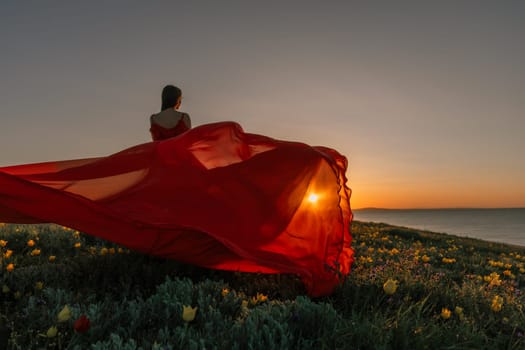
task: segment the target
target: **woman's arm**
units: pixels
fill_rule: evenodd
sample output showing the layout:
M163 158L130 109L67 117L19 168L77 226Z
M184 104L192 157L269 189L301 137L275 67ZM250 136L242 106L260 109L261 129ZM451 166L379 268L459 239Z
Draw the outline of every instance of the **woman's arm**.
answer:
M188 128L191 129L191 120L189 116L189 114L185 113L184 112L182 117L183 121Z

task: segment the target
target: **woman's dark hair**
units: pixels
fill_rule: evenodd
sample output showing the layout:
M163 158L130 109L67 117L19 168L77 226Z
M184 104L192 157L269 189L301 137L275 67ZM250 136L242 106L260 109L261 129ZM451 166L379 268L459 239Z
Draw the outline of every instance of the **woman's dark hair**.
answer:
M181 89L172 85L168 85L163 88L162 93L162 100L161 111L165 110L166 109L174 107L177 103L178 99L181 97L182 93L181 94Z

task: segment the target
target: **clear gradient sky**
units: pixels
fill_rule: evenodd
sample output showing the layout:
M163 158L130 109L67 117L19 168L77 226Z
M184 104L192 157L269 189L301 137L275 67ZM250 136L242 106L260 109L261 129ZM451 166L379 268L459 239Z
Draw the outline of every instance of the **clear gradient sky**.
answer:
M183 109L191 115L194 125L225 120L238 121L247 132L335 148L349 158L348 182L353 191L351 207L426 208L461 207L525 207L525 1L360 1L3 1L0 6L0 165L103 156L149 140L148 117L160 109L160 90L170 82L183 88Z

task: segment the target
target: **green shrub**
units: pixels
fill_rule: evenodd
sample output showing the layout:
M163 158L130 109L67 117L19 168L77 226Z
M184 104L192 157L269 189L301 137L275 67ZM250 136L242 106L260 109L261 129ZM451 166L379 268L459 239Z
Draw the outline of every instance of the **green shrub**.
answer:
M6 225L0 228L0 238L8 242L0 249L0 341L0 348L15 349L262 349L398 349L402 348L429 349L517 349L524 348L525 249L447 235L390 226L385 224L353 223L352 228L356 261L346 281L329 297L313 299L306 297L298 276L251 274L209 270L130 252L114 245L56 225ZM83 314L90 320L89 330L82 334L75 332L74 323ZM188 323L182 317L184 306L197 307L196 317ZM397 280L397 289L389 296L383 289L383 284L389 279ZM67 304L72 316L67 320L59 323L58 314ZM57 336L47 337L50 327L57 327ZM13 271L7 271L7 265L15 263ZM34 248L27 245L28 240L35 240ZM503 304L494 306L494 297ZM53 262L48 259L51 255L57 256ZM7 249L14 252L6 258ZM39 254L31 253L38 248Z

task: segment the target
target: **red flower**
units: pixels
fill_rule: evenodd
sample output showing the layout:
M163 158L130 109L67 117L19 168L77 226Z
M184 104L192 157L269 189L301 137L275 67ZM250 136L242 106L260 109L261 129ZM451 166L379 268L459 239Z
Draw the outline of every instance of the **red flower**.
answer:
M90 321L85 315L81 315L74 323L74 330L79 333L84 333L88 331L90 327Z

